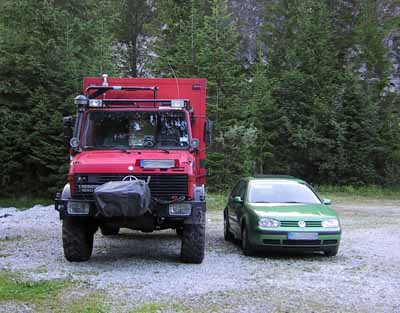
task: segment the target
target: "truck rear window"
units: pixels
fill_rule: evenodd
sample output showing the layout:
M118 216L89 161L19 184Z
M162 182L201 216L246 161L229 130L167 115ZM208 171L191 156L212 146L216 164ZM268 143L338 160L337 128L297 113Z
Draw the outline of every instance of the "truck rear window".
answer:
M97 111L88 112L86 123L83 142L86 149L94 148L103 149L133 149L137 148L146 149L181 149L189 147L189 142L186 115L181 111Z

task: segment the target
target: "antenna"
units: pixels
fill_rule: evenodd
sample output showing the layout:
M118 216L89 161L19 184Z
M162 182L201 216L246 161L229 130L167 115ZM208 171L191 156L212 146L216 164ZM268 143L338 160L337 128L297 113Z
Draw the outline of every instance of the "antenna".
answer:
M180 98L180 94L179 83L174 70L173 69L170 63L168 61L168 66L169 66L174 77L175 78L178 95L178 98Z

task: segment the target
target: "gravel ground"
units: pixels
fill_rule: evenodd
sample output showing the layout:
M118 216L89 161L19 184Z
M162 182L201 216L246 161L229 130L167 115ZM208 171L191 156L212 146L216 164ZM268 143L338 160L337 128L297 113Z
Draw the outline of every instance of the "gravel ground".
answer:
M282 255L250 257L243 256L238 245L224 242L222 234L222 212L208 211L206 257L202 265L179 264L180 241L173 231L165 231L148 234L123 229L120 236L103 237L100 233L96 233L93 255L90 261L85 263L68 263L63 256L61 238L61 224L53 206L37 206L22 212L12 209L0 209L0 270L9 270L21 273L26 277L33 280L63 278L76 280L95 290L101 290L109 296L110 311L125 312L144 303L155 303L168 304L164 310L174 312L174 306L193 312L391 312L400 312L400 202L394 201L371 200L341 202L333 206L340 214L343 227L342 243L338 255L330 258L320 255ZM11 311L12 305L0 303L0 311Z

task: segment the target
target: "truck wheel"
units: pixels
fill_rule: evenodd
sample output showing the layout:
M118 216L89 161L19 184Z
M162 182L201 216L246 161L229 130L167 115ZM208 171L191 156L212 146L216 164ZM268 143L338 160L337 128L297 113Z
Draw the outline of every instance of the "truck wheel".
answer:
M64 253L66 259L71 262L78 262L87 261L91 257L93 246L93 240L94 234L97 229L92 222L86 219L79 219L67 218L63 220L62 232L62 236Z
M100 229L103 236L118 235L121 228L117 227L101 226Z
M183 230L182 234L181 257L181 261L184 263L193 263L198 264L202 263L204 258L205 242L205 224L185 224Z

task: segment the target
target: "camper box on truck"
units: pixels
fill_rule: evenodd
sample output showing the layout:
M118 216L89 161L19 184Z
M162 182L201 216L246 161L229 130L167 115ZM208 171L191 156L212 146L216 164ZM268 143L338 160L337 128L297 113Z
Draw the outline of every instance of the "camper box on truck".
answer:
M70 165L67 182L63 190L56 195L55 207L62 220L62 235L65 258L70 261L86 261L91 257L94 234L99 228L103 235L117 235L121 227L148 232L171 228L181 237L181 261L191 263L201 263L204 257L206 204L205 197L205 156L206 144L211 141L212 124L206 118L206 79L137 78L110 78L104 76L84 78L83 94L76 97L77 115L64 118L64 135L70 146Z

